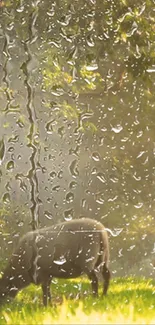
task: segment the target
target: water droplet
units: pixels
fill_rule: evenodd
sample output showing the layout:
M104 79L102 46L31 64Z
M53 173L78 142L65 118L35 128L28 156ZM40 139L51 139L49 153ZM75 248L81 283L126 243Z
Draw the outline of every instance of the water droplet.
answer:
M101 130L102 132L106 132L107 130L107 128L106 127L102 127Z
M56 177L56 172L54 171L50 173L50 176L52 179Z
M58 178L61 179L62 179L63 175L63 171L59 171L58 174Z
M55 13L55 10L54 12L53 8L47 12L47 15L51 17L53 17Z
M133 206L138 209L142 207L144 205L142 204L144 203L140 202L137 204Z
M141 151L137 157L136 156L137 159L141 157L142 157L145 152L146 151Z
M120 124L116 125L118 126L112 127L112 131L115 133L120 133L123 129L123 128Z
M23 221L19 221L17 224L19 228L20 227L24 226L24 222Z
M58 21L60 25L64 26L68 26L69 23L71 18L71 14L67 14L69 15L66 15L60 18L62 19L58 20L56 21Z
M14 165L14 161L10 161L8 162L6 167L8 171L12 171L13 170L15 166Z
M82 207L85 208L86 206L86 199L82 199Z
M16 123L17 123L17 125L21 128L25 127L24 126L24 123L22 118L19 118Z
M64 256L60 256L60 258L56 260L52 261L57 265L62 265L66 263L66 258Z
M133 245L131 246L126 250L129 251L133 250L136 246L137 245Z
M24 191L25 193L27 190L27 186L23 180L21 175L19 174L18 173L15 177L15 179L19 180L20 182L20 189Z
M137 138L141 137L143 135L143 131L140 130L137 134Z
M24 7L25 6L21 5L15 10L20 13L24 11Z
M64 211L64 217L65 221L69 221L73 219L73 214L74 212L72 208L71 209Z
M7 191L10 191L11 189L10 183L8 181L5 187Z
M77 183L74 181L72 181L69 185L70 190L71 189L75 189L77 187Z
M100 154L99 156L98 152L93 152L92 155L92 159L95 161L100 161Z
M47 219L52 220L53 218L52 214L49 212L47 211L46 210L44 214Z
M114 230L108 229L110 228L105 228L107 232L109 232L113 237L117 237L119 234L120 236L120 234L123 230L123 228L114 228Z
M133 177L136 181L140 181L141 180L141 176L136 176L134 173Z
M109 197L108 202L112 202L116 200L118 197L117 195L112 198L110 198Z
M10 194L8 193L6 193L4 194L2 199L3 199L4 204L6 204L10 203L11 199L10 198Z
M48 134L52 134L53 132L53 127L56 123L55 124L55 120L54 120L47 122L47 123L45 127Z
M10 153L14 151L14 147L9 147L8 150L9 154Z
M60 188L60 185L57 185L53 187L52 190L53 191L54 191L58 192Z
M58 284L58 279L54 278L52 278L51 282L54 284Z
M66 195L66 202L68 203L72 203L74 199L74 194L72 192L68 192Z
M15 143L19 141L19 136L17 135L13 136L8 140L8 142L13 143Z
M94 41L91 35L89 35L88 37L87 35L86 41L89 47L94 47L95 45ZM93 70L88 70L91 71ZM96 69L95 68L95 70L96 70Z
M122 257L123 256L122 252L123 248L122 248L119 250L118 257Z
M47 198L47 202L50 203L53 201L52 198Z
M69 169L73 177L76 178L79 174L79 172L77 168L77 160L76 159L72 161L69 167Z
M91 172L92 174L93 175L97 173L97 169L94 167Z
M89 71L94 71L98 69L98 65L96 64L91 64L93 65L86 66L86 70Z
M96 202L100 204L104 204L105 200L101 197L99 198L98 199L97 197Z
M114 177L110 177L110 180L114 183L116 183L120 180L118 178Z
M97 178L103 183L107 182L106 181L105 177L104 177L103 173L99 172L98 174L97 172Z
M54 86L53 88L52 86L51 93L51 94L58 97L63 95L64 93L64 89L63 88Z
M62 139L64 135L64 127L62 126L63 127L59 127L58 129L58 133Z
M104 144L104 139L105 141L104 137L100 137L99 142L99 146L103 146Z

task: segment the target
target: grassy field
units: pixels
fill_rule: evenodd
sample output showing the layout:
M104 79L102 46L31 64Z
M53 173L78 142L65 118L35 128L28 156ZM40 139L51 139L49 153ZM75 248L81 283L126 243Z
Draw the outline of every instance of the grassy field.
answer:
M150 279L150 280L134 278L117 278L112 280L107 297L92 298L90 284L86 279L67 280L59 280L54 279L54 283L52 285L52 293L53 299L52 305L46 308L42 306L42 299L40 287L30 286L19 293L12 303L6 304L0 308L0 324L62 324L144 324L155 324L155 281ZM102 285L100 291L100 297L102 290Z

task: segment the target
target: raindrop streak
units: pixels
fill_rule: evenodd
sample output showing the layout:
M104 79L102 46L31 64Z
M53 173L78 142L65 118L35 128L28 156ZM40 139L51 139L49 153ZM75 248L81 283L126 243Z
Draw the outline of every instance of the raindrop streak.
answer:
M5 156L5 145L3 137L0 141L0 166L1 166Z
M38 162L38 145L35 139L36 139L38 127L36 120L36 113L35 108L33 103L34 91L33 89L35 84L31 84L31 74L33 70L34 62L34 58L32 54L30 49L30 45L36 41L37 37L35 25L37 18L38 14L38 10L34 9L33 13L30 17L29 22L29 39L24 42L24 48L27 55L27 60L22 64L21 69L25 77L25 81L24 81L27 92L27 106L26 104L27 109L29 122L30 124L29 133L27 136L28 141L29 141L27 146L30 148L31 154L29 159L30 161L31 167L28 172L27 176L30 182L30 186L31 186L30 190L31 206L30 206L32 218L32 229L35 230L38 226L38 208L39 196L38 181L36 171L36 166Z
M11 56L9 50L9 46L11 42L10 41L10 37L5 30L4 39L4 45L2 49L2 53L6 54L5 55L5 61L3 70L4 72L4 76L2 80L4 82L5 86L5 92L4 90L7 99L7 103L5 108L4 110L6 114L10 112L11 110L10 111L11 104L13 100L13 97L10 91L10 77L9 79L10 73L10 64Z

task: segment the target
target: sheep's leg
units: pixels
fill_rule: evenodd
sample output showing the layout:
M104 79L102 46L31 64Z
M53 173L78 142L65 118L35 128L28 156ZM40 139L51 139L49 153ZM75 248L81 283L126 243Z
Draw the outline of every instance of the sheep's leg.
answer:
M47 284L46 282L42 284L43 299L43 305L46 306L47 306L47 297L48 293Z
M43 283L42 284L43 299L43 302L44 306L47 306L47 298L51 299L49 298L51 298L50 289L50 281L49 280Z
M102 271L103 281L104 279L103 291L103 295L106 295L109 285L111 274L110 276L110 272L106 265L104 264Z
M48 301L51 302L51 294L50 289L51 279L48 281L47 288Z
M88 273L87 274L89 279L90 279L92 287L93 296L97 297L98 295L98 279L96 275L94 270L93 270Z

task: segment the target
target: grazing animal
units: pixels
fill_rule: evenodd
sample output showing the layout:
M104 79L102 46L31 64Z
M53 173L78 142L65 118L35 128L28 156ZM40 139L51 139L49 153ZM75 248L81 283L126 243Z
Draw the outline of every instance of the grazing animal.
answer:
M106 294L109 285L110 275L108 267L109 254L108 239L106 231L103 225L98 221L87 218L81 218L62 223L46 228L44 228L29 232L22 237L6 268L0 281L0 302L1 304L6 297L15 297L19 290L20 290L32 283L37 285L41 284L43 293L43 304L47 306L47 299L51 300L50 288L50 284L53 277L60 278L75 278L84 273L87 275L91 282L93 295L98 296L98 281L95 269L96 270L100 270L104 281L103 290L103 294Z

